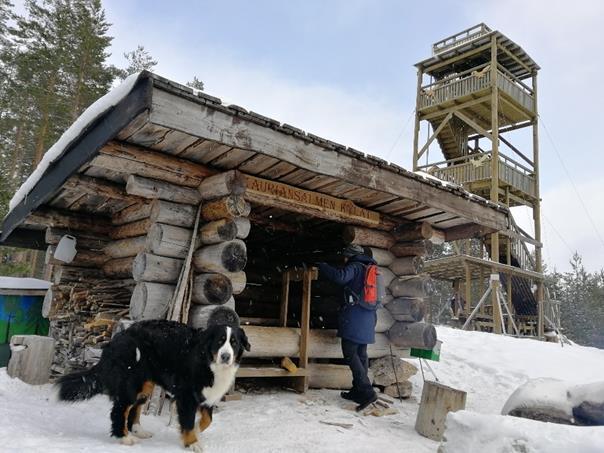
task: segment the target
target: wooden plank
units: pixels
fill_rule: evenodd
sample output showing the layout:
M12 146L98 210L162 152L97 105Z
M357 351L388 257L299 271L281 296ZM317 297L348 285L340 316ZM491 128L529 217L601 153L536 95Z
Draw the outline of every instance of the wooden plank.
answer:
M308 370L299 368L293 373L285 369L276 367L261 367L245 366L241 366L238 370L236 376L237 378L262 377L302 377L308 375Z
M258 174L267 169L273 166L279 162L277 159L261 154L257 154L247 161L241 164L238 169L243 172L251 174Z
M115 171L120 171L155 179L163 180L171 183L188 187L197 187L204 178L217 172L204 166L179 158L129 144L117 142L110 142L100 150L100 154L93 160L93 165Z
M223 154L218 158L212 161L212 166L223 169L230 169L237 168L239 165L255 155L254 151L249 151L237 148L233 148Z
M243 175L246 182L246 191L245 198L250 201L259 204L327 219L335 221L377 227L392 228L394 223L385 219L377 212L358 207L353 202L315 192L302 189L282 183L268 180L248 175Z
M307 369L308 365L309 338L310 332L310 318L311 296L311 286L313 278L312 269L305 269L303 274L302 287L302 307L300 331L299 365L298 365L299 369ZM308 377L305 375L299 384L298 389L302 392L306 392L308 389Z
M301 168L361 186L421 202L447 212L451 212L481 224L499 229L504 229L508 221L506 212L460 196L425 182L398 173L387 167L378 167L368 162L335 152L329 151L317 145L247 121L233 121L233 117L206 105L201 105L167 92L155 87L153 92L151 121L156 124L186 132L198 137L221 141L226 145L243 148L265 154L279 159Z
M290 281L288 272L284 272L282 275L282 290L280 311L279 326L283 327L287 327L288 312L289 298L289 285Z

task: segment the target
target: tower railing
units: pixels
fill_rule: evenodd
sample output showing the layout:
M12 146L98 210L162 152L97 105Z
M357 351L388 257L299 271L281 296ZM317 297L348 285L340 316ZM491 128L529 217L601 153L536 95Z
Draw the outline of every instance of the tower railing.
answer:
M432 107L476 93L480 91L489 89L491 85L491 73L489 64L484 64L426 85L421 88L419 95L419 110ZM534 112L534 98L532 89L519 80L499 69L497 70L497 84L500 90L506 94L519 104L530 112Z
M462 185L487 180L491 178L491 166L492 152L488 151L459 157L417 167L418 169L427 172L440 179ZM532 197L536 197L536 188L534 174L533 170L521 164L509 157L503 154L499 154L499 179L510 186L514 189Z
M485 35L492 31L486 24L482 23L474 26L436 42L432 46L432 51L434 55L447 51Z

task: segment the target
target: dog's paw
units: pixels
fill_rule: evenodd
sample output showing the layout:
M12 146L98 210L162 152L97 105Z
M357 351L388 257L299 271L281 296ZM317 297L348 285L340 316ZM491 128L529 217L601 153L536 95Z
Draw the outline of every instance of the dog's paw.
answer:
M198 441L188 446L189 450L195 453L203 453L203 449L201 443Z
M140 439L145 439L150 438L154 435L152 433L143 429L140 424L134 424L132 427L132 433L133 435Z
M136 444L138 440L133 436L129 434L120 439L120 443L123 445L127 445L130 446Z

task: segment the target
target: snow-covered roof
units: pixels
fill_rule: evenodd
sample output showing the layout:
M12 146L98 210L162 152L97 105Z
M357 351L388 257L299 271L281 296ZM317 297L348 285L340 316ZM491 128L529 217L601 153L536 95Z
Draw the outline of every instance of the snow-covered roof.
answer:
M0 290L4 289L19 290L17 289L30 290L46 290L50 288L51 284L50 282L44 280L33 278L22 278L14 277L0 276Z
M129 76L119 85L100 98L85 110L77 119L62 135L59 139L44 155L42 159L36 168L16 192L10 201L9 207L12 211L29 193L41 178L52 163L61 157L66 148L81 135L84 130L97 119L117 104L131 91L139 77L141 73L137 73Z

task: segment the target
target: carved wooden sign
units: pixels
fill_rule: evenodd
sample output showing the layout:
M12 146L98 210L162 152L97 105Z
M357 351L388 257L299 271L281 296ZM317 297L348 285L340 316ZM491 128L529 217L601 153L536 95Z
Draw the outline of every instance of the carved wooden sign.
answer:
M245 198L250 201L287 210L337 221L361 224L370 226L380 224L381 218L379 213L362 208L351 201L303 189L279 182L263 179L245 174L246 188Z

